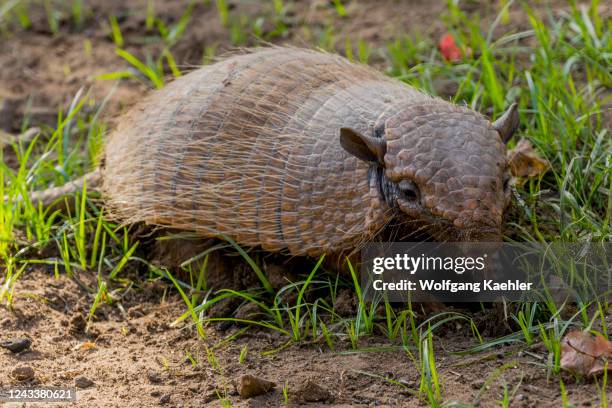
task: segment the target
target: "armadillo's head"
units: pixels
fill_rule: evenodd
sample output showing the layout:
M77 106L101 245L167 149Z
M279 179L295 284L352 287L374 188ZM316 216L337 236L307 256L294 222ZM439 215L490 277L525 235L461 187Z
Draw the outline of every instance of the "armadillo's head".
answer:
M345 150L362 160L372 163L371 176L378 179L377 185L384 201L400 220L425 230L439 240L476 241L500 240L503 214L510 201L509 178L505 144L510 138L518 126L518 112L515 104L493 124L478 113L468 109L448 104L433 103L409 106L380 125L373 135L364 135L346 127L341 130L340 141Z

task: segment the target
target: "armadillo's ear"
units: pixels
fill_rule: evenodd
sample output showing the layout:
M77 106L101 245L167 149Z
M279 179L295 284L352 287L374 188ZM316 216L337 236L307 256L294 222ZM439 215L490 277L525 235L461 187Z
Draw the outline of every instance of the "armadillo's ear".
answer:
M377 162L384 165L384 156L386 152L386 141L381 138L376 138L366 135L364 135L350 128L340 128L340 144L347 152L364 161Z
M508 143L519 126L519 118L518 107L517 103L513 103L505 113L492 124L492 127L500 133L503 143Z

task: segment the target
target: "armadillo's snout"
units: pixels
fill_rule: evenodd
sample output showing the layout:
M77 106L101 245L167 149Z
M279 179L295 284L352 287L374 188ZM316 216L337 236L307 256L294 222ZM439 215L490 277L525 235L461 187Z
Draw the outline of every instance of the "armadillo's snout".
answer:
M454 106L422 106L408 107L403 113L388 120L386 126L387 147L385 157L386 176L399 185L408 181L418 187L419 201L422 207L420 214L410 211L405 211L410 218L420 217L429 222L439 239L466 241L500 241L502 234L503 213L508 202L507 184L505 180L507 176L506 149L499 133L486 118L471 110Z
M502 223L504 211L509 201L507 162L505 156L506 150L504 142L516 129L518 117L515 104L509 111L493 124L477 112L450 104L419 104L408 106L399 113L387 119L384 124L384 137L375 131L373 135L362 134L346 127L341 130L340 141L345 150L361 160L371 163L376 171L370 173L371 177L375 177L383 201L406 223L412 222L415 227L427 229L438 240L477 241L499 241L502 236Z
M453 225L456 229L456 233L458 240L464 241L498 241L501 237L503 214L505 203L503 193L494 189L481 189L467 186L462 188L455 196L457 200L454 204L456 209L453 215L456 215L452 220Z
M484 222L472 223L462 227L455 228L453 232L450 234L454 241L481 242L496 242L501 241L503 237L502 232L502 227L501 222L497 223L492 220L486 223Z

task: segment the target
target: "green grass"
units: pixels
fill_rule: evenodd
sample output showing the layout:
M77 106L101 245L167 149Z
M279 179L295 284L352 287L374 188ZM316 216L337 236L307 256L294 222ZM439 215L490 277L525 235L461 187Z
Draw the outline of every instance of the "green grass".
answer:
M429 327L426 335L419 344L420 374L421 382L420 380L419 392L425 395L430 406L434 407L438 407L439 403L442 398L440 380L436 365L433 343L433 338L431 329Z
M493 41L479 29L478 21L473 21L451 4L448 25L462 43L473 50L474 55L458 64L445 63L432 49L431 41L417 39L416 43L410 39L398 40L389 47L390 66L389 73L433 94L441 94L434 79L445 78L458 90L452 97L455 102L465 101L471 107L495 118L512 101L518 101L522 119L519 136L528 138L551 164L551 169L540 177L530 180L515 193L520 196L509 223L511 239L528 241L583 240L609 241L611 232L609 220L612 200L612 167L610 162L611 138L602 121L603 92L612 85L612 76L606 67L610 67L610 21L604 24L594 12L598 3L594 1L589 13L576 9L557 20L549 22L536 18L526 6L532 28L524 32L512 32ZM535 47L525 47L518 42L519 38L537 42Z
M506 319L513 331L499 338L484 338L470 315L446 312L425 318L409 304L398 307L382 299L368 303L361 292L356 271L347 262L345 279L324 270L321 257L308 274L278 289L271 286L260 259L231 240L183 263L185 282L163 267L151 265L129 229L110 222L86 185L77 196L65 200L71 212L43 208L30 201L26 192L63 183L98 166L106 124L99 119L107 101L100 103L84 91L77 93L68 111L59 113L56 125L43 128L40 135L29 142L17 141L0 153L0 196L5 198L0 204L0 303L10 308L14 301L14 284L31 266L48 265L74 279L85 273L97 273L97 286L89 288L93 300L89 315L90 320L102 302L112 305L115 297L144 279L165 279L185 303L185 314L176 317L176 323L189 320L203 340L209 325L224 321L278 332L286 343L268 355L297 343L314 343L326 350L358 352L402 350L407 363L412 363L421 375L416 395L432 407L444 404L444 382L438 367L437 331L458 323L468 326L475 343L462 354L478 354L510 343L527 349L541 343L548 353L543 365L551 378L560 375L560 340L571 327L609 335L606 320L610 304L597 300L579 303L575 312L568 314L571 305L559 305L545 298L542 302L506 305ZM340 37L331 24L310 36L313 45L332 51L340 44L348 58L365 64L376 58L390 75L426 91L466 105L496 119L512 101L518 101L521 120L519 137L528 138L551 165L549 170L535 178L517 181L505 239L534 242L567 241L610 241L612 234L612 136L604 121L603 108L610 100L612 46L610 24L597 14L597 0L585 9L571 4L570 12L538 16L527 5L508 1L493 24L507 33L493 38L493 29L482 31L479 20L465 14L451 1L443 17L448 29L466 51L460 63L447 63L435 48L436 39L410 32L381 47L350 36ZM160 46L156 54L131 48L116 16L109 17L110 36L128 69L102 75L99 80L139 80L153 88L163 88L168 75L182 75L172 52L193 20L195 2L190 4L177 22L167 25L157 15L152 2L147 3L145 26L148 37ZM289 35L288 12L293 5L291 1L270 1L270 14L253 20L230 10L226 1L216 0L207 6L215 8L231 44L256 44ZM233 247L258 278L261 286L242 291L209 288L206 277L209 252ZM237 298L242 305L255 304L263 316L255 321L235 317L209 318L206 311L227 298ZM0 35L15 27L30 29L29 9L19 2L9 1L0 6ZM79 25L89 17L84 2L75 1L63 12L44 0L43 5L51 33L60 31L59 16L68 12ZM351 316L341 316L334 307L341 288L355 292L356 309ZM506 22L509 8L525 10L530 28L519 32ZM390 347L368 349L362 340L373 335L384 335ZM207 347L206 360L217 373L224 371L213 347ZM505 387L500 397L500 406L509 406L517 388ZM339 19L348 18L344 1L330 3ZM201 60L211 62L218 46L206 43ZM605 407L607 375L598 381L600 399ZM568 405L567 386L559 376L561 399ZM243 347L238 358L242 364L255 352ZM41 249L51 249L55 256L40 257ZM497 379L508 367L504 366L487 381ZM13 158L17 165L8 166L5 156ZM232 342L241 332L222 341ZM282 390L287 403L288 384ZM220 395L223 404L229 404L226 396ZM371 377L386 380L376 372Z

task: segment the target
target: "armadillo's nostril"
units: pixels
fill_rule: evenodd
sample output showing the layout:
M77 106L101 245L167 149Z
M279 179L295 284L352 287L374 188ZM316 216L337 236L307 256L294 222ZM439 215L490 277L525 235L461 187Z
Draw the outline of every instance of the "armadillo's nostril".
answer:
M457 228L455 237L458 241L477 242L497 242L501 241L503 237L499 226L480 224L482 223L470 223L460 222L454 224ZM457 227L458 224L462 225L461 227Z

